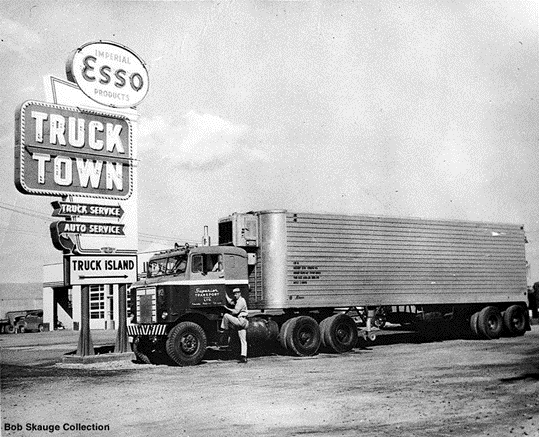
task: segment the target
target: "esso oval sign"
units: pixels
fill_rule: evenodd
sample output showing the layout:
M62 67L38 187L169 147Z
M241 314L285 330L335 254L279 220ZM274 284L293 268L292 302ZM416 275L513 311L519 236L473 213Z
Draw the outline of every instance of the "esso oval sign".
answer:
M74 51L70 56L66 65L66 72L68 80L75 82L88 97L100 104L116 108L134 107L143 100L148 91L149 83L149 78L145 63L132 51L126 47L114 42L101 41L87 43Z

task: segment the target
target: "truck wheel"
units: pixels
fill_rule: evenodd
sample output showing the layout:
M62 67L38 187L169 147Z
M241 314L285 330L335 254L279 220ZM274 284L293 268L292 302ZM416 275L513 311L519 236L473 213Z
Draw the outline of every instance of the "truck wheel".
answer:
M313 356L318 350L321 343L321 338L320 329L317 322L312 317L306 316L292 318L286 332L285 340L289 351L298 356Z
M478 320L479 312L477 312L473 314L470 319L470 329L472 333L475 337L480 337L480 334L478 330Z
M44 327L41 323L39 326L38 324L38 332L44 332Z
M26 330L25 326L21 325L20 325L17 330L20 333L25 333L26 331Z
M495 339L499 338L503 329L503 322L501 314L499 310L495 307L491 306L487 306L480 311L478 315L477 325L479 334L483 337L489 339Z
M9 334L13 334L15 333L15 329L13 325L7 325L5 329L5 332Z
M166 351L170 358L176 363L181 366L197 365L201 361L206 351L207 345L207 338L205 332L198 324L191 322L181 322L173 328L169 333L166 342Z
M147 341L136 336L132 344L132 350L136 357L138 362L146 364L152 364L151 360L150 360L149 356L151 352L149 345Z
M356 346L358 339L358 333L356 325L352 318L344 314L337 314L323 320L320 326L323 345L338 353L343 353L351 350Z
M507 333L512 336L519 336L523 335L526 331L526 310L520 305L512 305L505 311L503 317L503 321L504 327Z

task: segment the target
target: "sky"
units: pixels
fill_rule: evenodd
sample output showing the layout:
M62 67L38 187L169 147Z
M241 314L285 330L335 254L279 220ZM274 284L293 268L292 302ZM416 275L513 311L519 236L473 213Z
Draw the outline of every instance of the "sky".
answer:
M88 42L102 40L119 42L136 52L147 64L150 83L147 98L138 105L138 203L139 251L145 252L177 242L199 242L206 224L215 243L218 219L235 212L270 209L347 214L372 214L517 223L525 226L527 258L531 266L531 282L539 281L539 1L484 1L262 1L250 2L58 1L0 2L0 149L4 157L0 162L0 277L0 282L41 282L43 265L61 261L61 253L53 247L49 232L54 197L19 194L14 185L14 116L17 106L27 100L46 100L42 77L49 74L65 79L65 62L72 51Z

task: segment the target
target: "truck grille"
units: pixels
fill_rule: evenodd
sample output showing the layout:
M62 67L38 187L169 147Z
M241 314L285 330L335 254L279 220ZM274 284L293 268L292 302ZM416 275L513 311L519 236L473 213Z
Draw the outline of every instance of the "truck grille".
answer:
M155 288L142 288L137 290L136 319L138 323L152 323L157 321L156 316L156 297Z

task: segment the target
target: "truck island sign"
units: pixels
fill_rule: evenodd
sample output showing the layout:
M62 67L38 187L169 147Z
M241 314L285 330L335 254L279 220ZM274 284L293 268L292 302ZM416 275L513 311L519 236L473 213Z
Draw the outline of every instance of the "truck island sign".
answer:
M72 194L113 199L128 199L132 192L133 180L132 161L132 132L129 120L124 117L95 111L35 101L24 102L16 113L15 184L19 191L25 194L58 195L64 196Z
M66 282L72 285L99 284L108 284L118 282L130 283L136 281L137 275L137 259L135 255L131 256L101 255L94 256L64 256L64 267Z
M147 69L141 58L128 48L117 43L101 41L88 43L75 50L68 59L66 67L66 72L68 80L75 82L86 96L98 103L117 108L133 107L142 101L148 92L149 80Z

